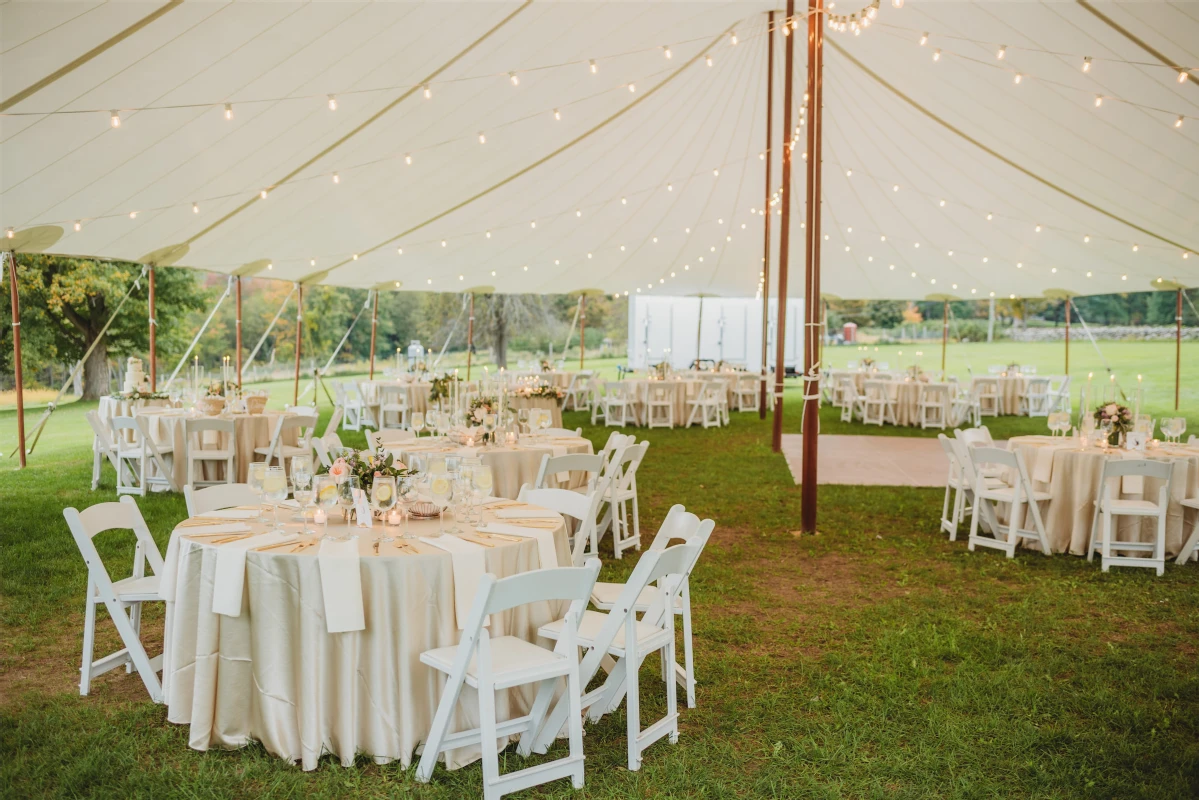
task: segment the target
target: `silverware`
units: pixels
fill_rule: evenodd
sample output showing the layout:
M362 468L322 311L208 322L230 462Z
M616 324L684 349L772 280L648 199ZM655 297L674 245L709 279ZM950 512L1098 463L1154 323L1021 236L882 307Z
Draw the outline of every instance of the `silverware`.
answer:
M266 551L287 546L294 544L294 541L287 541L256 548L253 549L257 552Z

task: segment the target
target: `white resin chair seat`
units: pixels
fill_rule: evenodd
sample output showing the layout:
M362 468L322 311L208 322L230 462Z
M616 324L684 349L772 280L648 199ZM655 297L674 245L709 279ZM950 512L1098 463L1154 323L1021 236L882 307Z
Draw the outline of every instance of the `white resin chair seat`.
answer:
M624 584L615 583L597 582L593 589L591 601L596 608L605 611L611 610L619 598L621 592L624 588ZM649 586L637 596L635 610L640 613L646 611L659 597L660 593L656 586ZM681 595L675 601L676 614L683 609L683 599Z
M643 621L637 621L635 628L637 649L641 651L650 651L663 647L668 638L673 638L673 632ZM581 647L594 647L608 614L600 611L586 610L580 620L577 642ZM622 626L616 632L609 647L609 653L619 657L625 657L626 628ZM564 621L559 620L543 626L537 631L540 635L555 641L560 637Z
M247 483L229 483L198 489L186 485L184 491L188 515L190 517L201 516L211 511L232 508L241 506L256 507L260 504L261 498Z
M1114 499L1107 502L1113 513L1121 515L1157 516L1161 508L1156 503L1147 500L1129 499Z
M985 484L981 496L986 499L1011 503L1016 499L1016 491L1015 487L1010 486L998 479L984 477ZM1040 502L1047 501L1052 498L1049 492L1034 490L1030 493L1020 492L1025 499L1032 499Z
M1186 563L1188 559L1193 558L1199 559L1199 515L1196 515L1196 520L1194 524L1192 533L1179 552L1175 563L1180 564ZM1181 500L1181 504L1184 508L1193 509L1199 512L1199 497L1194 498L1189 498Z
M514 636L503 636L490 640L492 675L496 688L505 688L550 676L560 674L566 656L543 648ZM422 663L446 673L450 673L459 648L455 645L423 652L419 657ZM465 678L467 685L477 689L478 669L478 657L476 652L466 667Z
M142 577L132 577L113 582L113 590L119 600L124 603L149 602L162 600L159 588L161 579L156 574Z

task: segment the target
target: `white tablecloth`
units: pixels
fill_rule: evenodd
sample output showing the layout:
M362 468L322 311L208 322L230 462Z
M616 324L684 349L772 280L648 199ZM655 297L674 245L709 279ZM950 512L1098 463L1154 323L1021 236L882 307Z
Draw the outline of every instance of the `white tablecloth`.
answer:
M525 435L517 446L498 445L486 448L477 447L471 448L457 446L440 438L424 437L387 448L402 461L409 463L414 453L423 457L453 455L481 458L483 464L492 467L494 496L515 500L523 483L534 484L544 455L593 454L593 446L590 440L580 437L546 437ZM559 483L552 475L548 484L551 488L579 489L585 482L583 473L572 473L570 481Z
M256 460L263 460L264 456L254 456L255 448L269 446L279 416L290 416L281 412L266 411L261 414L245 414L223 415L216 418L234 421L235 482L247 482L249 464ZM143 408L135 413L146 418L151 435L156 442L170 443L174 448L173 469L177 485L182 486L187 481L187 458L191 444L185 434L185 422L186 418L209 418L177 409ZM205 431L202 438L204 449L220 449L228 447L227 435L212 431ZM203 462L201 480L224 480L224 463ZM294 446L298 440L295 428L283 432L283 444ZM290 464L285 462L285 468L290 472Z
M190 726L189 744L193 749L234 748L259 740L268 752L312 770L323 753L333 753L348 767L361 752L381 763L399 759L406 769L416 748L426 737L444 685L442 674L418 662L421 651L457 644L454 573L450 553L417 541L418 555L404 555L388 543L374 556L372 541L380 531L378 523L373 530L357 529L365 631L328 633L317 546L293 555L290 546L267 552L248 551L241 614L229 617L212 611L217 548L181 536L201 529L176 528L167 553L167 571L175 576L168 601L163 690L169 722ZM500 578L540 568L537 540L530 538L512 542L494 538L483 552L487 571ZM491 636L514 635L533 641L538 627L560 617L565 610L542 602L491 617ZM496 711L500 721L528 712L533 692L521 689L497 692ZM451 729L478 727L474 690L464 689ZM554 532L559 563L571 563L564 524ZM478 758L478 748L453 751L449 766L455 768ZM436 531L437 521L413 522L412 533L425 536ZM299 532L299 524L286 526L289 532Z

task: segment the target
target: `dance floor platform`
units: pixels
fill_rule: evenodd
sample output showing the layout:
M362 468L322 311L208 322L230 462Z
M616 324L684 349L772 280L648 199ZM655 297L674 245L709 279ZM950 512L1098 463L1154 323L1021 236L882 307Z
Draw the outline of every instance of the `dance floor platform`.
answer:
M818 484L932 487L944 487L948 463L937 439L890 436L862 436L826 435L820 437L818 457ZM803 435L799 434L783 435L782 450L796 483L800 483Z

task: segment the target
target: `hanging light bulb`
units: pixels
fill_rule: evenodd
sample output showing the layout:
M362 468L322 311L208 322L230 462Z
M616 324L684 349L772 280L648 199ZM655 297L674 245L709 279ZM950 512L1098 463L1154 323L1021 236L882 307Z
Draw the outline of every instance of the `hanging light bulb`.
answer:
M898 184L894 184L893 187L893 192L898 192L900 188Z
M535 221L531 221L530 225L532 229L535 229L536 227L536 223Z
M132 211L128 214L130 219L135 219L137 215L138 211Z
M1187 81L1188 77L1188 72L1184 70L1178 73L1178 82L1183 83Z
M668 183L666 188L668 192L672 192L673 191L673 187L671 183Z
M114 110L110 112L110 124L112 128L119 128L122 121L118 111Z
M1002 60L1005 58L1006 50L1006 45L1001 45L998 49L996 55L996 59Z
M486 238L490 239L491 237L491 233L490 231L486 231L486 235L485 233Z
M402 255L403 253L403 249L404 248L400 247L398 248L397 249L397 255Z
M581 218L582 213L581 210L582 209L577 209L576 212L576 217Z
M8 227L6 230L6 238L11 239L15 238L15 232L13 227Z
M405 161L407 165L411 165L412 163L412 157L411 153L407 153L405 156Z
M316 265L316 260L317 259L314 258L310 259L310 266L315 267Z
M328 109L332 111L337 110L338 105L336 99L334 95L330 94L327 101Z
M924 32L921 37L919 44L923 46L927 44L929 37L928 32Z
M561 115L560 110L555 108L553 112L554 119L557 120L561 120Z
M352 260L357 261L359 256L357 255L359 254L355 253L353 254L352 255Z
M1036 231L1038 233L1042 231L1042 226L1038 223L1035 227L1035 233Z
M714 62L713 61L713 57L708 53L705 57L705 62L708 67L712 67Z
M986 221L991 221L993 218L993 214L989 212L986 216Z
M1139 245L1135 244L1133 244L1132 248L1133 252L1137 252L1139 249Z
M484 133L479 131L478 138L480 144L485 144L486 142L486 138Z
M714 167L713 172L713 176L718 178L719 174L719 169Z
M846 173L846 177L852 177L853 173L852 169L847 169L845 175Z
M1096 108L1101 107L1103 100L1102 95L1095 95L1094 105Z
M663 46L662 48L664 56L668 60L672 58L672 54L671 49L667 46Z
M194 214L199 214L200 210L198 204L198 203L193 202L192 206L192 210ZM78 223L75 224L78 226ZM75 229L78 230L78 227Z
M264 189L260 191L260 199L264 200L267 199L268 195L268 190Z
M731 45L735 46L738 42L738 38L736 32L737 31L732 31L730 35L730 39Z
M626 197L622 197L621 200L622 205L627 205L627 199Z
M784 37L790 36L790 27L785 24L781 27L781 32Z
M338 173L334 172L332 176L332 180L334 184L339 184L340 182L340 178Z
M1022 80L1022 74L1017 72L1014 76L1013 80L1016 85L1020 84Z
M519 78L515 72L509 72L510 81L514 87L519 85Z
M934 51L933 58L934 62L939 61L941 56L941 51L939 48Z
M593 58L589 62L589 69L592 74L596 74L598 70L597 63Z
M1179 128L1182 126L1184 119L1183 115L1180 115L1176 120L1174 124L1174 128Z
M226 120L233 120L233 111L232 106L229 102L224 105L224 115Z
M423 88L423 92L425 99L431 99L432 95L430 86L427 83Z
M269 272L270 271L273 270L273 262L268 262L267 268Z
M879 0L875 0L867 10L867 16L869 19L873 19L877 16L879 5Z
M941 207L945 207L947 202L943 199L942 198L939 202L939 206Z
M1082 71L1085 73L1089 72L1091 67L1092 61L1091 57L1089 56L1084 57L1082 68Z
M74 222L74 229L76 232L80 231L82 226L80 220L79 222L78 220ZM1186 256L1184 253L1184 258L1186 258Z
M630 93L634 93L636 91L634 83L629 83L628 86L628 90Z
M1091 238L1089 235L1084 235L1083 239L1084 243L1089 243Z

